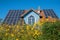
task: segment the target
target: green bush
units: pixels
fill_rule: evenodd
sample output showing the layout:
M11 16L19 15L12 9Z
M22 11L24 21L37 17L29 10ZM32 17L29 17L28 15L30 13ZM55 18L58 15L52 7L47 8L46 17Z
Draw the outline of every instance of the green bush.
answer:
M47 22L43 24L42 29L43 35L41 36L42 38L42 40L60 40L60 21L56 21L56 22L51 23L53 22Z

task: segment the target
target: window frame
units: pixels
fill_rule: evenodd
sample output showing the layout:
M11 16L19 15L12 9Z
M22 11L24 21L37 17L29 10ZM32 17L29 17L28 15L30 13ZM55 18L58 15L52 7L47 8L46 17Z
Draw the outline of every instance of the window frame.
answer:
M35 21L34 15L33 17L32 15L28 17L28 24L32 25L36 22Z

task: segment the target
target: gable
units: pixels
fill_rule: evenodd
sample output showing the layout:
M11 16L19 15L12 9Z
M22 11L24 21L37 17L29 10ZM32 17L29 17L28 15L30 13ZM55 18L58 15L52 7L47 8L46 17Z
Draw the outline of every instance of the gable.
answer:
M26 14L24 17L28 17L32 15L33 16L35 17L40 16L38 15L34 12L33 11L31 12Z
M32 15L35 16L39 16L38 13L36 13L33 11L30 12L24 15L24 17Z
M28 19L31 15L32 16L35 18L35 23L38 22L39 18L40 20L40 16L36 14L36 13L32 11L33 12L28 13L24 18L25 23L28 24Z
M38 15L40 16L40 14L39 14L33 10L32 9L30 10L26 13L25 13L20 17L24 17L32 12L33 12Z

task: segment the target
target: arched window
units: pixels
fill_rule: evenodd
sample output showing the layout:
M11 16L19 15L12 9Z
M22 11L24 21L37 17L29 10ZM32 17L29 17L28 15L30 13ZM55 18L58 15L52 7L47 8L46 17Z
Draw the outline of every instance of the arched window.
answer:
M32 24L30 25L34 24L35 20L34 15L33 17L32 15L28 17L28 24Z

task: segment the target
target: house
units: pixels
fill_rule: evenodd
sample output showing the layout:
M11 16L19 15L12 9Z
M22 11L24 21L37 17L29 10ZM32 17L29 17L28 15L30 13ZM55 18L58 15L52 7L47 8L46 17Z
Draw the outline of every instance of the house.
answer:
M9 11L5 19L4 18L4 23L11 24L17 24L20 20L20 24L24 24L23 23L32 25L32 24L36 23L44 17L46 19L51 17L51 19L50 20L54 18L58 19L58 18L54 11L52 10L54 9L49 9L37 10L29 9L31 10L9 10Z

